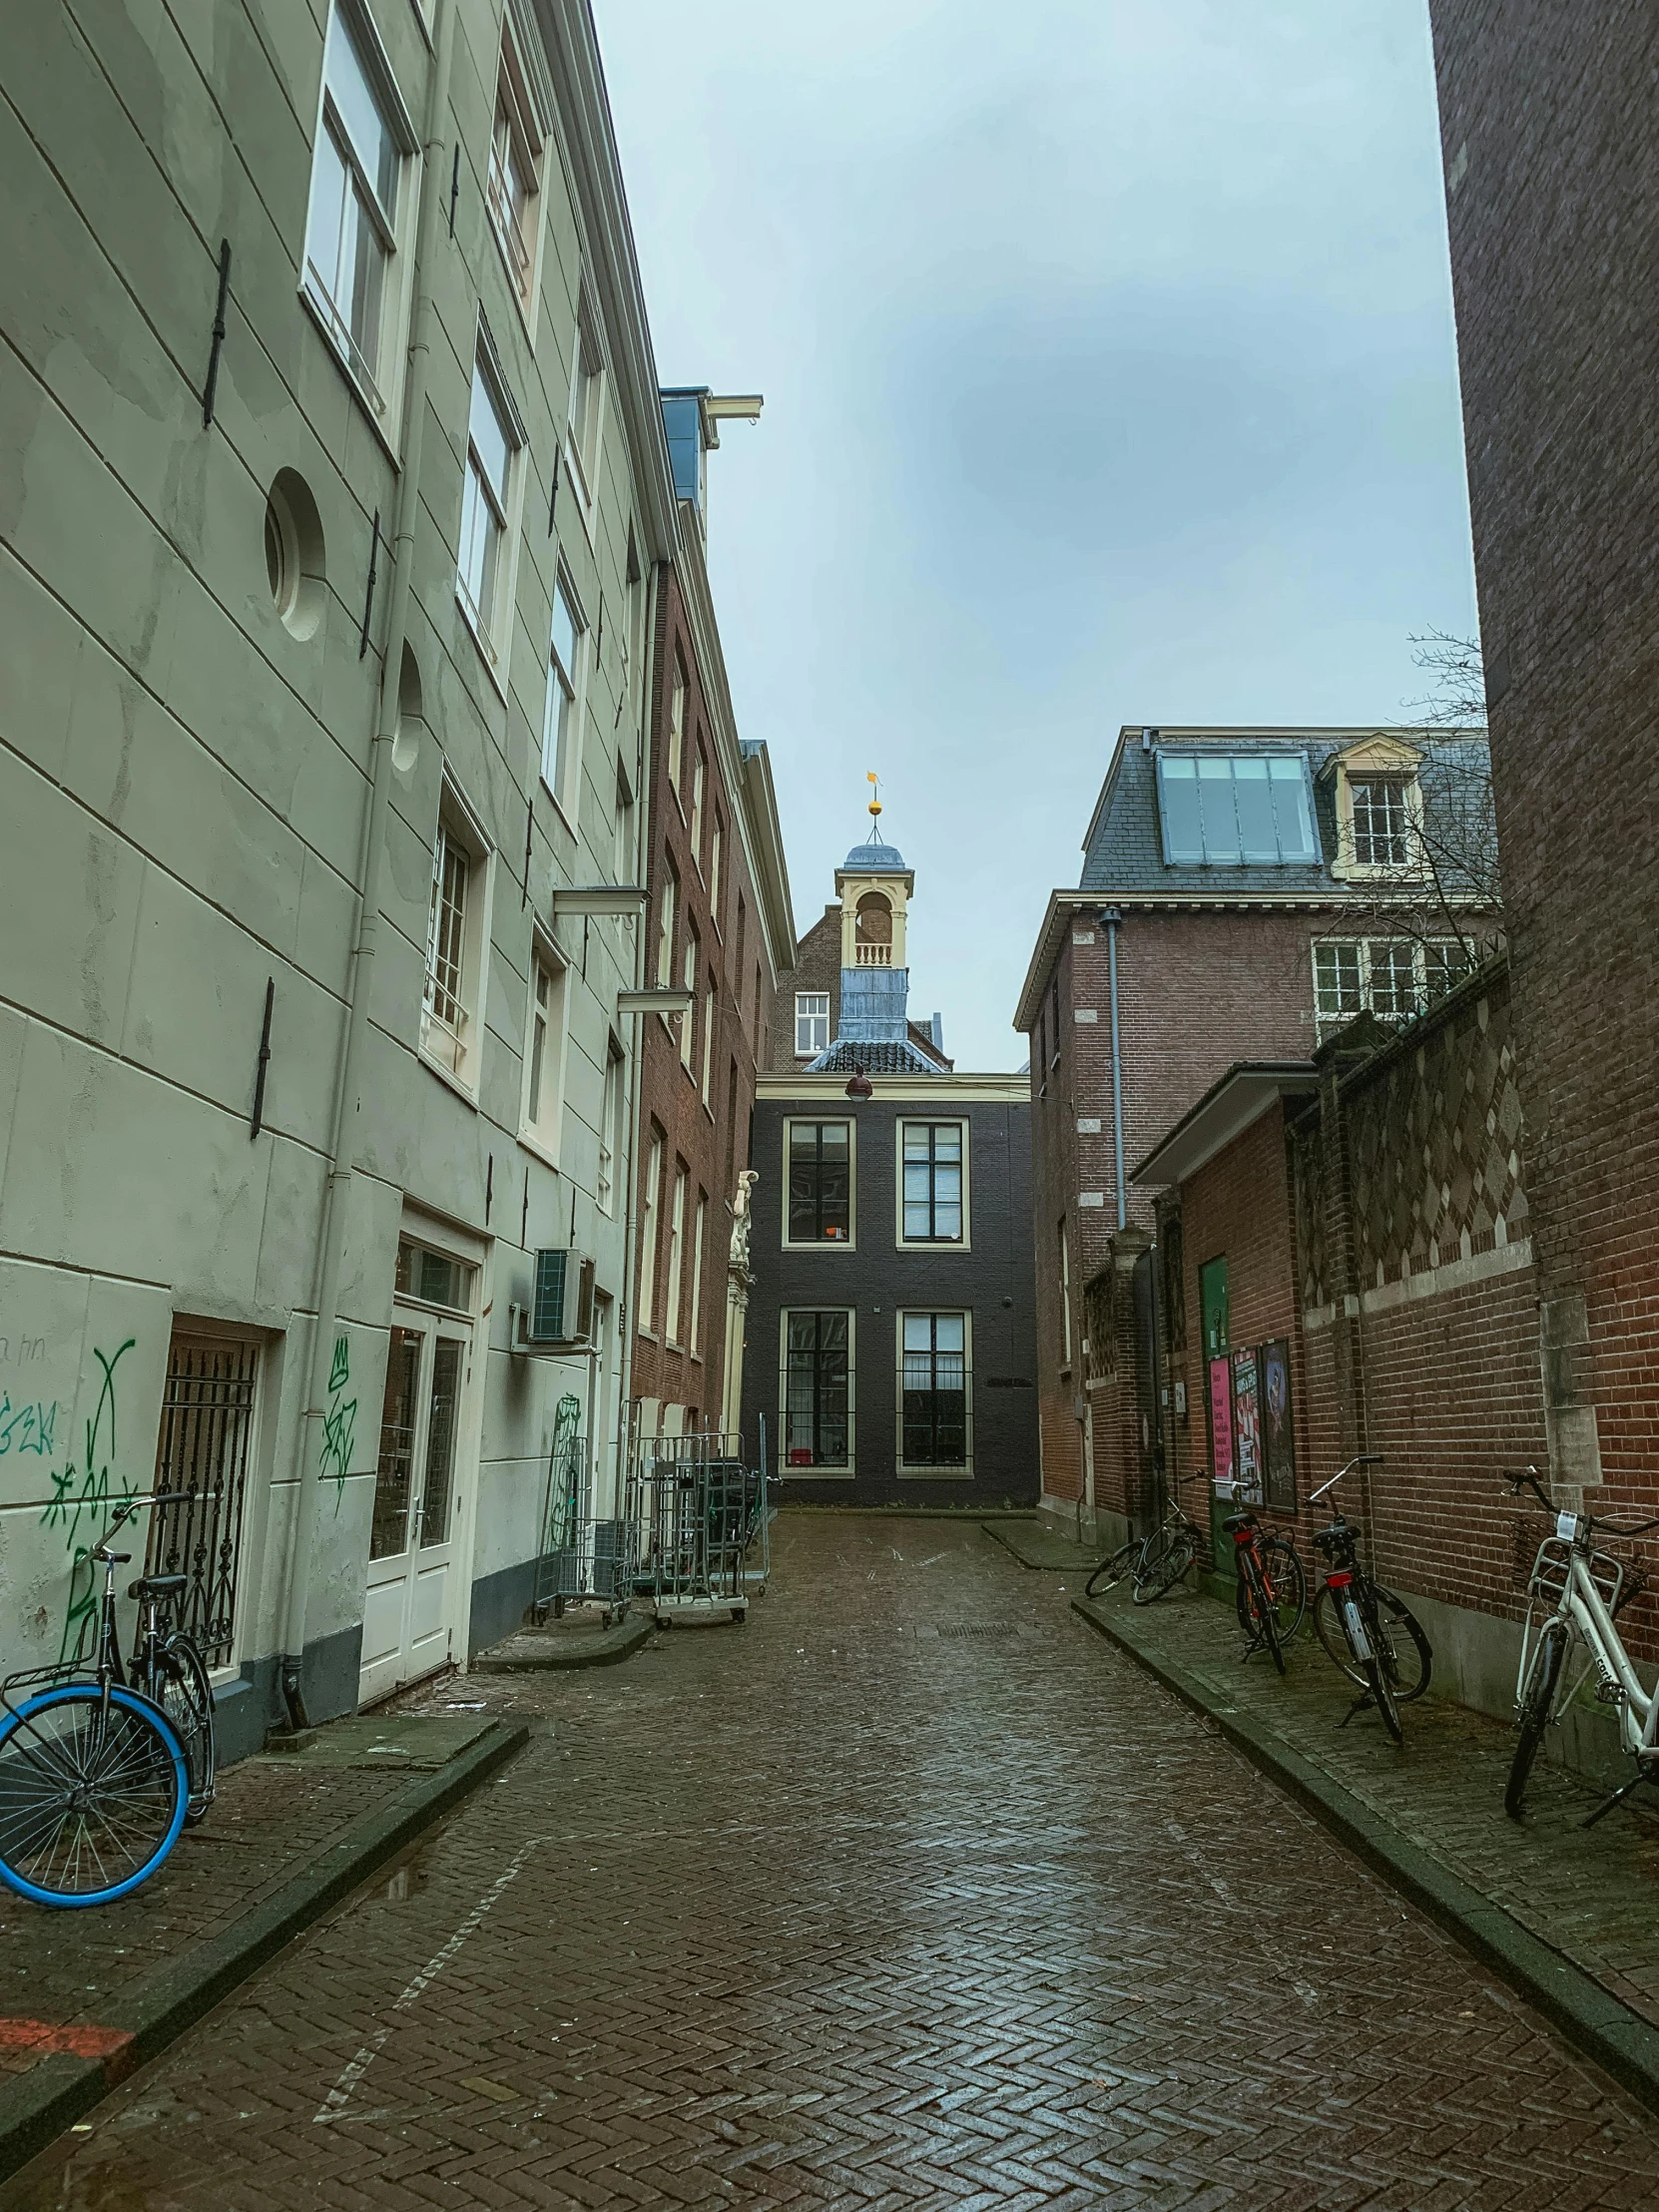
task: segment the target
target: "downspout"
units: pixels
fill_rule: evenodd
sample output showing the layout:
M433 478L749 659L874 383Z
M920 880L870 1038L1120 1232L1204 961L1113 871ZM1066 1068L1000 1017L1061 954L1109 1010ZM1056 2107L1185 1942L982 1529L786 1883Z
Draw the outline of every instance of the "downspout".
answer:
M301 1678L310 1569L320 1492L320 1447L338 1315L339 1290L377 933L393 747L397 732L401 673L410 606L413 539L418 510L433 301L428 263L437 227L442 187L440 137L447 113L455 34L456 0L437 0L436 44L423 133L424 163L414 253L415 288L403 406L402 461L391 544L392 585L376 712L371 780L360 848L356 940L348 988L346 1031L334 1104L324 1196L317 1306L308 1391L296 1447L297 1496L286 1555L280 1686L291 1727L307 1726Z
M1118 980L1118 932L1122 917L1120 908L1101 907L1099 918L1107 929L1108 946L1116 1207L1116 1227L1121 1232L1127 1224L1124 1164L1121 1055Z

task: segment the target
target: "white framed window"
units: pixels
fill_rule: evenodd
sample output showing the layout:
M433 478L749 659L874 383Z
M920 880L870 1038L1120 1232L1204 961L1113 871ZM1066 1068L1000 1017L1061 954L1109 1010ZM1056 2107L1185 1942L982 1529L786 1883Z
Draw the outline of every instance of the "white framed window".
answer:
M514 415L481 341L475 358L469 410L456 591L473 633L492 672L503 658L509 626L505 616L508 524L512 469L520 437Z
M689 825L691 848L694 863L701 874L704 865L703 842L704 802L707 767L706 755L702 745L698 744L695 749L692 777L691 811Z
M711 915L717 935L721 934L721 897L724 848L724 824L718 805L713 814L708 884Z
M786 1309L780 1316L780 1426L782 1433L781 1472L800 1476L820 1471L850 1475L855 1465L855 1313L844 1309Z
M489 848L472 817L446 779L432 848L432 873L420 1044L422 1053L471 1094L477 1091L481 1045L481 983L487 920Z
M952 1246L965 1249L968 1245L967 1124L961 1121L903 1121L899 1124L899 1209L898 1242L903 1245Z
M1317 1027L1321 1037L1365 1011L1383 1021L1404 1021L1425 1010L1470 972L1467 950L1458 939L1432 940L1368 938L1315 940L1313 951Z
M971 1315L965 1312L902 1311L898 1317L898 1368L899 1467L903 1472L963 1476L971 1474Z
M830 1041L830 994L826 992L797 992L796 997L796 1057L811 1058L828 1049Z
M1425 757L1418 749L1383 733L1338 753L1330 767L1335 779L1338 853L1332 871L1339 879L1418 881L1429 872L1424 838L1424 797L1418 773Z
M558 1164L564 1093L567 1034L567 970L562 958L538 935L532 942L524 1062L524 1084L520 1133L554 1164Z
M1066 1218L1061 1216L1057 1225L1058 1284L1060 1293L1060 1344L1062 1372L1070 1372L1073 1354L1073 1328L1070 1245Z
M550 621L549 661L542 742L541 778L572 827L576 824L580 793L581 749L587 638L585 625L570 585L561 568L555 582Z
M688 923L684 938L682 986L691 995L691 1003L681 1017L681 1039L680 1044L682 1064L689 1071L693 1070L695 1047L695 1023L700 966L701 940L695 925Z
M658 901L658 929L655 978L658 989L673 988L673 955L680 890L679 874L671 861L666 861Z
M684 1162L677 1162L668 1229L665 1330L668 1342L678 1347L682 1342L683 1284L683 1264L689 1172Z
M1407 800L1409 779L1399 776L1364 776L1351 781L1354 857L1357 864L1368 867L1402 868L1410 864L1412 825Z
M621 1142L625 1058L615 1039L608 1040L601 1098L598 1161L596 1183L596 1203L602 1212L610 1216L615 1210L616 1171Z
M495 113L486 186L486 204L491 228L518 299L528 315L535 282L541 169L544 137L519 53L509 10L503 24Z
M638 1302L638 1328L648 1336L654 1333L659 1220L665 1139L662 1131L653 1123L642 1195L641 1216L641 1251Z
M407 213L416 195L406 172L418 143L383 51L364 10L335 2L328 21L310 184L301 291L384 434L392 435L402 354L397 338L403 290L399 250L406 242Z
M682 783L687 697L688 688L684 667L676 654L670 704L667 768L669 784L678 802Z
M597 489L605 404L605 379L604 358L585 284L579 304L571 387L567 447L584 509L591 510Z
M693 1358L702 1359L702 1300L705 1241L708 1206L707 1194L699 1190L696 1204L692 1245L691 1311L688 1335L688 1346Z
M710 971L704 996L700 1091L702 1103L708 1107L711 1102L711 1082L713 1047L717 998L717 983L713 971Z

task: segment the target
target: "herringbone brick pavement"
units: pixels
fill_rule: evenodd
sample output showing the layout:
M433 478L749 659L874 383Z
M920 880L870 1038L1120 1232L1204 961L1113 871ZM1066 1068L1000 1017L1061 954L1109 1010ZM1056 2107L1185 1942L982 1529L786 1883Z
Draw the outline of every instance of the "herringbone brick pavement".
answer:
M408 2212L434 2207L1147 2208L1147 2212L1437 2212L1651 2206L1659 2202L1659 2123L1632 2105L1170 1697L1067 1612L1068 1599L967 1526L866 1516L784 1518L774 1588L746 1628L674 1633L615 1674L449 1684L430 1701L487 1699L544 1721L528 1752L397 1870L311 1933L152 2069L106 2100L88 2133L0 2193L6 2212L269 2212L276 2207Z

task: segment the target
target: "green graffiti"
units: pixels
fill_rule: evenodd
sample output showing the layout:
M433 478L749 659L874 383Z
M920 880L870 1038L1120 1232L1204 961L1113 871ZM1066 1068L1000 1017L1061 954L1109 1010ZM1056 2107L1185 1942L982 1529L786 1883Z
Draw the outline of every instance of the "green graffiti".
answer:
M21 1454L28 1452L45 1457L55 1455L55 1424L58 1407L56 1401L27 1401L14 1408L8 1392L0 1392L0 1457L15 1449Z
M329 1378L330 1402L323 1424L323 1437L320 1458L319 1479L334 1479L336 1485L335 1512L338 1516L352 1451L358 1402L356 1398L344 1399L343 1393L351 1379L347 1338L341 1334L334 1343Z
M99 1534L112 1503L124 1502L136 1494L136 1484L114 1474L117 1407L116 1368L137 1341L129 1338L111 1357L94 1347L94 1356L103 1374L93 1415L85 1422L83 1454L78 1465L73 1459L63 1470L49 1469L54 1492L41 1517L44 1527L63 1527L65 1545L71 1556L69 1598L60 1649L60 1663L78 1646L81 1627L98 1605L98 1576L90 1556L90 1544L77 1541L83 1519L98 1522L92 1536Z

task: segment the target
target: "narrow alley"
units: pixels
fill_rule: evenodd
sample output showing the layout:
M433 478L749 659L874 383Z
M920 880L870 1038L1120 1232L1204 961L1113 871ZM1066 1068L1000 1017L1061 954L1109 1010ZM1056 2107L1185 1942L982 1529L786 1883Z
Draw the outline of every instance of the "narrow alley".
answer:
M1659 2200L1659 2126L1072 1612L1060 1577L1025 1572L974 1523L796 1511L779 1520L775 1582L746 1627L664 1635L621 1668L570 1677L453 1677L407 1702L425 1711L483 1702L533 1720L532 1743L496 1780L0 2191L3 2212L254 2212L276 2207L686 2206L1320 2208L1641 2207Z

